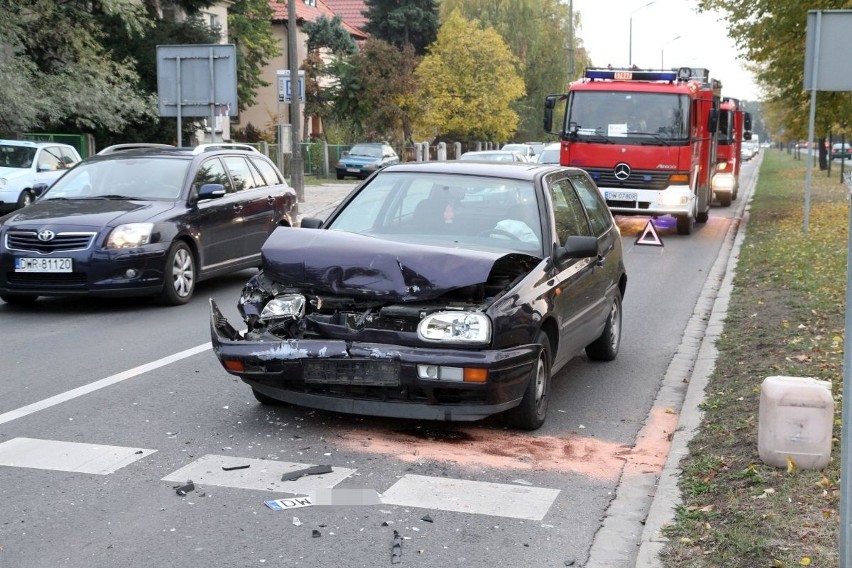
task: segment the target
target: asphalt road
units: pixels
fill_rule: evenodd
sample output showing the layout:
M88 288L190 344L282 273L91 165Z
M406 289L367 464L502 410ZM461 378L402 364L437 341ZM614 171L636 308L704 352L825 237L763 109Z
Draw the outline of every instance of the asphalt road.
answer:
M580 355L555 377L548 419L543 428L530 434L507 430L495 419L473 424L442 424L348 416L292 407L269 408L258 405L247 387L223 371L209 348L208 299L212 297L237 324L236 299L251 271L201 283L191 304L169 309L146 301L42 299L29 309L0 306L0 567L101 567L302 566L369 567L390 565L395 549L403 566L633 566L639 533L654 491L636 496L622 512L613 506L618 489L636 480L653 481L662 469L680 409L654 403L673 362L696 341L685 333L702 314L701 293L743 198L729 208L713 207L709 221L689 237L677 236L673 221L661 220L657 226L663 246L636 245L647 218L619 218L629 277L625 300L622 349L616 362L595 364ZM264 501L309 494L314 506L273 511ZM282 483L282 472L329 464L334 472ZM617 539L601 528L619 516L625 521ZM178 496L175 488L192 479L195 489ZM754 163L746 164L743 185L752 174ZM685 391L690 368L682 371Z

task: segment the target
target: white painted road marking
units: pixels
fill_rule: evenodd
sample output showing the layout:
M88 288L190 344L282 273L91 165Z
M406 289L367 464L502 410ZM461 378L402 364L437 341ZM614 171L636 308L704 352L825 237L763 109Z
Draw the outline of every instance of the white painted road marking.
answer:
M102 475L111 474L119 469L157 451L155 450L137 448L24 438L15 438L0 444L0 465Z
M465 480L414 475L405 475L382 495L382 502L386 504L478 514L483 514L532 520L542 520L561 491L554 489L483 482Z
M0 425L87 394L134 377L155 369L162 367L180 360L211 349L213 345L210 342L191 348L157 360L88 384L23 407L5 413L0 415Z
M183 483L190 479L197 485L211 485L258 490L303 494L314 492L318 489L332 488L354 473L354 469L334 467L332 472L327 474L305 476L293 481L281 481L282 475L288 472L309 467L313 464L296 463L273 460L263 460L208 454L163 478L164 481ZM226 471L222 467L231 467L248 464L249 468Z

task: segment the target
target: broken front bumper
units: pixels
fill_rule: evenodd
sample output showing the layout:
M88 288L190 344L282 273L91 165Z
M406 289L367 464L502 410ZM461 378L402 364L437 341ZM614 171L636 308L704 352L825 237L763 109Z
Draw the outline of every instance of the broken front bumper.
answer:
M472 350L430 347L419 347L323 339L300 339L273 341L252 341L241 338L211 299L211 337L214 352L227 372L239 377L256 391L270 398L302 406L340 412L388 417L439 420L474 421L510 409L521 402L541 349L536 343L499 350ZM475 379L466 381L467 369ZM426 373L432 378L422 378Z

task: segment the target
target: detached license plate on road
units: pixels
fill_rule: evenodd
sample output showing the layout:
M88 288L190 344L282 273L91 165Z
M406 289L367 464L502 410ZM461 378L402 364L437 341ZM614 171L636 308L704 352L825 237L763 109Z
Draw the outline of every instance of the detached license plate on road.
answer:
M637 192L617 191L605 191L605 199L609 201L637 201Z
M71 258L15 258L15 272L32 272L55 273L72 273L73 263Z

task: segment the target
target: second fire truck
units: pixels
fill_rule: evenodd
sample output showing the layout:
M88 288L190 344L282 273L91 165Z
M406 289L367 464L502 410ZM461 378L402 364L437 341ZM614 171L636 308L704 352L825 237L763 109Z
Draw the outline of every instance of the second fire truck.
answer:
M752 139L750 113L745 112L742 102L738 99L726 97L721 103L719 113L717 159L716 169L711 182L713 194L721 206L728 207L738 194L743 141Z
M567 94L547 96L545 107L544 129L552 132L554 111L560 99L566 102L564 121L559 133L561 141L560 164L585 169L596 182L613 214L659 216L672 215L676 220L678 234L691 234L695 223L707 222L712 197L711 179L716 163L718 113L721 101L721 82L710 78L707 69L681 68L669 71L652 71L633 69L587 69L584 78L571 84Z

